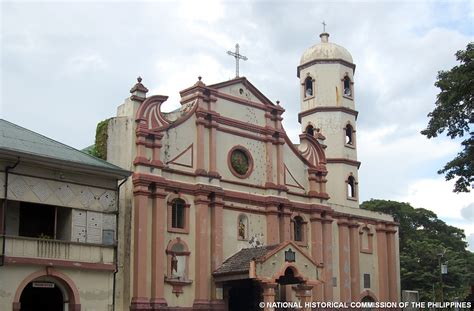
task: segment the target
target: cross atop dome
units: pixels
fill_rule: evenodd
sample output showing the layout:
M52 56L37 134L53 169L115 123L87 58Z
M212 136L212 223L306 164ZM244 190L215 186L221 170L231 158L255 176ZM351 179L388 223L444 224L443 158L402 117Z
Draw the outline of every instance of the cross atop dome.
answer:
M321 42L326 43L328 42L329 33L326 32L326 25L327 25L323 19L322 26L323 24L323 32L320 34Z

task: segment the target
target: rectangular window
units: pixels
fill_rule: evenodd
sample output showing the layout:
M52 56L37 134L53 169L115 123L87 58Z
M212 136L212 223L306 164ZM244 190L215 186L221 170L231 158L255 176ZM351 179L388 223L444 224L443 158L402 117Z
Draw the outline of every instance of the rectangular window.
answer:
M370 274L364 274L364 288L370 288Z
M185 234L189 233L189 207L183 199L177 198L167 204L167 222L168 232L186 233Z
M52 206L25 202L20 202L19 236L54 239L56 238L56 230L55 226L56 220L56 207Z
M295 241L302 241L302 231L301 224L299 222L295 222L294 225L294 236Z
M172 227L175 228L184 228L185 208L181 204L177 204L173 206L172 211Z
M102 243L106 245L114 245L115 241L115 230L105 229L102 232Z
M332 280L332 285L333 287L337 287L337 277L333 277Z

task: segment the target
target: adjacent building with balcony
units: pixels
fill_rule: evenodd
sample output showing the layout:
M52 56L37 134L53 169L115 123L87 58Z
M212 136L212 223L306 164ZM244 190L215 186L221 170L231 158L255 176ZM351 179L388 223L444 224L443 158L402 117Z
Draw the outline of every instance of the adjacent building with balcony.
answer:
M0 310L46 310L50 311L69 310L113 310L114 304L115 274L117 270L117 237L119 181L125 179L130 173L120 168L63 144L4 120L0 120L0 212Z

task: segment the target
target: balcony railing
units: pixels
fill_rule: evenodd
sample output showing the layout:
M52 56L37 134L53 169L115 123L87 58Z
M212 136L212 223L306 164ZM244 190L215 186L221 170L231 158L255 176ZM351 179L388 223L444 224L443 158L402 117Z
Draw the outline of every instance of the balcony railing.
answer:
M102 245L58 240L41 239L17 236L0 236L0 248L5 242L5 257L35 258L64 260L91 263L114 264L114 247ZM1 254L2 248L0 249Z

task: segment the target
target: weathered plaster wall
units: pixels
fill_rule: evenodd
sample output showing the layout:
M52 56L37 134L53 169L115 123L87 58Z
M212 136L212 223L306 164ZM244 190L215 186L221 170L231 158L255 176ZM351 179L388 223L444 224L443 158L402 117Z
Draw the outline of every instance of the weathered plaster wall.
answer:
M102 272L90 270L78 270L59 268L54 268L55 270L68 276L73 281L79 292L80 298L81 310L90 311L97 311L108 310L112 307L113 274L109 272ZM3 282L0 282L0 310L11 310L16 291L23 280L31 274L40 271L45 271L43 267L33 266L26 265L24 266L8 266L8 268L2 267L0 270L0 278ZM64 286L54 278L46 276L41 278L41 280L56 282L60 288L64 289Z

